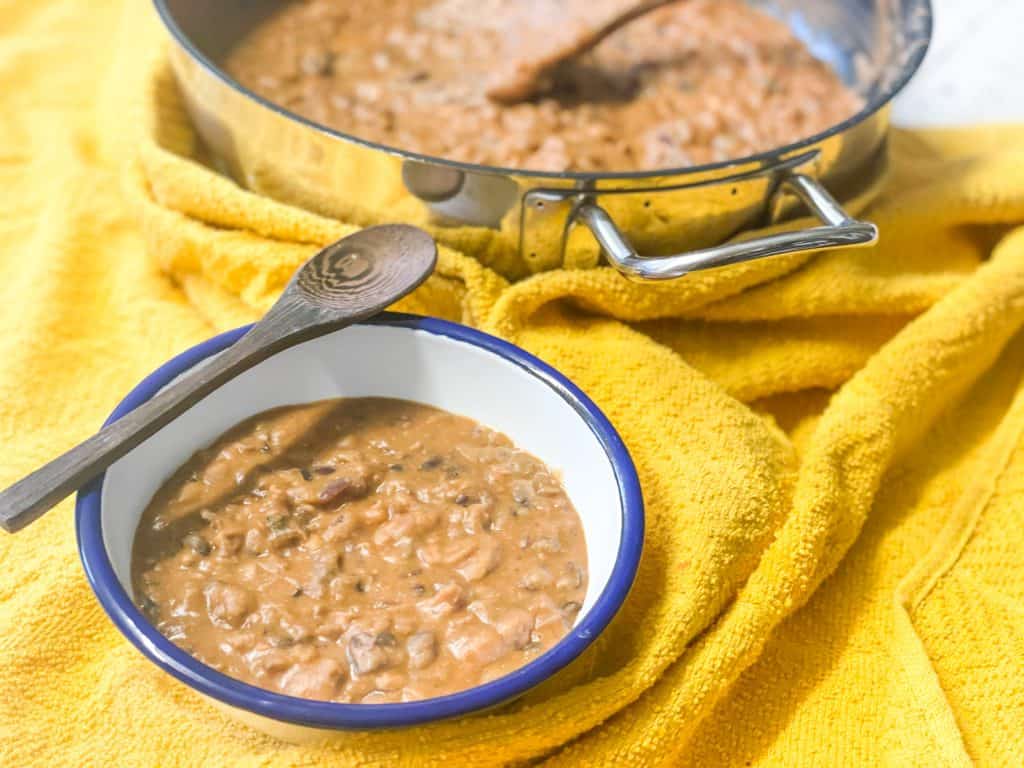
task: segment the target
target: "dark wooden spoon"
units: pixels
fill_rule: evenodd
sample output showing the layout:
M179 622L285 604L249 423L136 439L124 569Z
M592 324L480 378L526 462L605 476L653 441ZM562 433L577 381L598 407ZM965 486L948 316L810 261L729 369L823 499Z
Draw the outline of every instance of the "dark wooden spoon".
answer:
M386 225L365 229L326 247L300 268L269 312L230 348L180 377L138 408L0 493L0 528L13 533L29 524L186 410L231 379L283 349L339 329L380 312L419 286L434 269L437 252L433 240L423 231L407 225Z
M528 5L523 18L513 20L506 38L510 51L507 61L491 80L486 92L488 99L503 104L519 103L532 97L550 84L550 74L558 67L590 50L607 37L631 21L678 0L598 0L577 5L560 0L551 0L551 13L545 13L535 2Z

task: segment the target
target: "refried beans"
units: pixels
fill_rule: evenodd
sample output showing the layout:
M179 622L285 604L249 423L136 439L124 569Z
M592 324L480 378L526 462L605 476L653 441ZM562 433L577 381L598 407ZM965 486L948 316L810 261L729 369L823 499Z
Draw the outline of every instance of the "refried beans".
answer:
M229 54L224 66L240 83L266 98L316 122L361 138L406 150L468 162L541 171L629 171L676 167L732 159L782 146L822 131L853 115L863 103L824 62L818 61L784 24L740 0L684 0L644 16L614 33L591 51L558 69L551 91L535 100L505 106L488 100L489 75L508 65L508 46L524 13L554 5L520 0L390 0L384 4L348 0L294 0L253 28ZM565 0L568 12L583 14L593 0ZM543 20L530 19L536 29Z
M506 674L550 649L574 623L587 591L587 556L581 521L556 476L540 460L516 448L507 437L467 419L422 404L384 398L353 398L280 408L250 418L195 455L158 491L142 516L134 541L132 572L135 600L162 634L205 663L237 679L294 696L340 702L378 703L417 700L456 692Z

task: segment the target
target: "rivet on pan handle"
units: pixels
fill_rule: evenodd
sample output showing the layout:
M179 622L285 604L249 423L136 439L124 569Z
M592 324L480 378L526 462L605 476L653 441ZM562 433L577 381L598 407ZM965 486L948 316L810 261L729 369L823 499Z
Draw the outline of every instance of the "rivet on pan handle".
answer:
M801 230L774 234L663 257L640 257L605 210L591 200L585 201L577 207L575 214L591 231L614 267L629 278L640 280L667 280L681 277L695 271L720 267L761 258L793 253L849 247L862 247L877 243L878 231L874 224L851 218L833 197L811 177L791 171L780 179L780 188L790 188L812 213L818 217L823 225Z

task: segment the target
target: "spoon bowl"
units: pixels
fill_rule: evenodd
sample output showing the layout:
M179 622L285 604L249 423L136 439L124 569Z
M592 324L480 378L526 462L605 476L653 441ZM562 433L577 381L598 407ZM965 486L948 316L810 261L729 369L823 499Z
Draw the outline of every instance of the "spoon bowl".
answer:
M324 310L344 313L345 317L368 316L381 311L394 302L393 296L405 295L421 283L433 269L436 259L436 246L428 234L414 227L395 224L367 228L327 246L306 262L296 274L283 295L282 300L292 291L309 303Z

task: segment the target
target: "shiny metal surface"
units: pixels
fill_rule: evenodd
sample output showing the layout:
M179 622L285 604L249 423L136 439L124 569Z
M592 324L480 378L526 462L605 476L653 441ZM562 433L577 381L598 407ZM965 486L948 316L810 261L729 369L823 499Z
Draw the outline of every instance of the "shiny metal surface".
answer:
M438 238L444 242L444 227L469 225L499 229L517 244L530 272L560 267L567 242L577 223L590 226L595 216L579 217L586 204L600 207L641 261L719 245L734 235L777 220L781 188L796 166L801 176L816 180L842 203L863 198L885 172L889 101L905 84L923 59L931 34L930 0L756 0L752 3L784 20L818 57L828 62L867 102L858 114L815 137L759 155L698 167L619 173L556 173L472 165L405 152L355 138L315 124L251 93L223 73L216 64L249 28L280 6L277 0L154 0L172 38L171 62L187 108L200 135L224 171L253 191L329 216L344 216L355 208L380 212L394 208L394 189L406 189L428 208ZM815 232L787 250L845 245L845 239L823 237ZM747 258L756 258L776 252L754 250ZM783 210L784 215L795 214L795 205Z
M651 258L640 257L605 210L593 202L584 202L575 210L575 216L590 229L613 266L629 278L641 280L664 280L682 277L695 271L720 267L755 259L798 252L849 247L863 247L877 242L878 230L874 224L851 218L825 189L814 180L802 174L790 173L784 177L780 190L791 189L824 224L803 230L765 235L749 240L712 246L680 254Z

